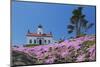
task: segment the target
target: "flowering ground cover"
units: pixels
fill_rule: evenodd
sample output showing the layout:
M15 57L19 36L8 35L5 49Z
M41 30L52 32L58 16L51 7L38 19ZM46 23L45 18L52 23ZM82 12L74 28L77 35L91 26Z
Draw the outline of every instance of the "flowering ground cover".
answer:
M43 45L30 47L12 47L12 53L13 61L13 65L23 65L38 64L46 64L61 63L65 63L78 62L82 62L87 61L85 62L94 61L96 60L96 46L95 39L95 35L85 35L87 36L83 36L78 38L74 38L67 40L64 41L58 44L47 45Z

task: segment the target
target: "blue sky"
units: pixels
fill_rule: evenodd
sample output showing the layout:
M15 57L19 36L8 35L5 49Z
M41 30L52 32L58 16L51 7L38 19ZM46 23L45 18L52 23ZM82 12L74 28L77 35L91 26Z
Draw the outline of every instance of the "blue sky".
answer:
M57 39L63 38L65 37L66 39L72 36L74 36L74 32L73 34L68 34L67 31L67 26L70 22L70 18L72 15L72 11L78 7L80 6L77 5L57 4L40 3L30 2L21 2L13 1L12 4L12 43L15 44L25 44L27 40L26 39L26 35L29 28L31 32L36 32L37 27L40 23L44 28L44 30L46 33L51 32L53 33L54 37L54 39L59 40ZM95 7L91 6L83 6L84 8L83 12L86 16L86 19L91 23L95 23ZM87 34L95 34L95 25L89 30L88 30Z

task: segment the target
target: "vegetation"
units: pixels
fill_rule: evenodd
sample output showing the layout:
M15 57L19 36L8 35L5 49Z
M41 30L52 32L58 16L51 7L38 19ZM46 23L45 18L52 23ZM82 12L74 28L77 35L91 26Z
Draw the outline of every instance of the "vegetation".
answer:
M61 43L54 45L41 45L34 47L28 48L18 47L20 48L14 47L12 51L14 52L12 54L13 58L13 65L21 65L36 64L45 64L60 63L66 63L77 62L94 61L96 60L95 51L96 53L95 44L95 37L93 36L86 36L82 37L76 38L75 39L68 41L64 41Z
M83 7L79 7L76 9L74 9L72 13L73 15L70 20L70 24L68 26L68 32L69 34L73 32L77 33L76 34L76 37L78 37L84 34L85 34L86 31L91 28L94 24L93 23L89 23L87 19L86 18L85 19L86 15L84 15L82 11L83 11Z
M86 41L81 44L84 45L89 48L91 46L95 44L95 40L91 41Z
M12 60L13 58L12 63L13 65L11 66L15 66L14 67L18 65L28 65L32 64L37 60L33 57L35 56L30 56L24 52L16 51L12 51Z
M38 46L40 44L28 44L23 47L29 47Z

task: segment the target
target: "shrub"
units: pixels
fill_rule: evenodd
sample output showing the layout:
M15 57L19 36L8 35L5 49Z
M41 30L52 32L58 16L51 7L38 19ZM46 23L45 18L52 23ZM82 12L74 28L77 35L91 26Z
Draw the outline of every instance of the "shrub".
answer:
M86 41L81 44L85 46L85 47L89 47L95 44L95 40L91 41Z
M28 47L39 46L39 44L28 44L23 47Z

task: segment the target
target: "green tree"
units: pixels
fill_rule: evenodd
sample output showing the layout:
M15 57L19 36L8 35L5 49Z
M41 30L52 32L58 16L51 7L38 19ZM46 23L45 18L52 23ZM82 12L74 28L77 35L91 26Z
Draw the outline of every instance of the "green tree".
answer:
M76 37L80 36L81 34L85 34L83 33L85 32L89 29L94 25L93 23L89 23L88 21L85 17L87 16L85 15L84 15L82 11L83 11L83 7L78 7L78 8L73 10L72 13L73 14L71 18L70 19L70 24L66 27L68 27L68 32L69 34L73 32L77 33L76 34Z

